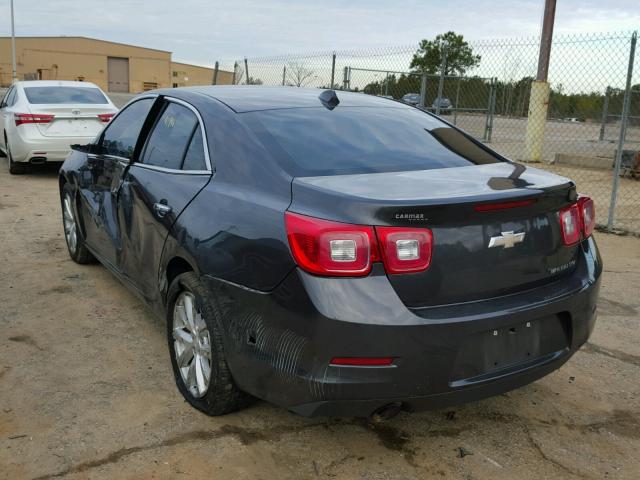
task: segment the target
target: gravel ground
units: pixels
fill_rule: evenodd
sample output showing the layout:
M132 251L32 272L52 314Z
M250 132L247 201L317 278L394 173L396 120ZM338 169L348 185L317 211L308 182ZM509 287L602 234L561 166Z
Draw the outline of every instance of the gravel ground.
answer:
M0 161L0 478L131 479L151 478L286 479L326 478L384 480L439 478L480 479L599 478L638 479L640 470L640 295L640 238L596 234L606 264L597 326L591 341L560 370L531 385L504 395L452 409L401 415L374 428L357 419L305 419L260 401L244 411L212 419L197 412L181 399L172 378L163 325L101 265L79 266L68 259L60 220L56 168L52 166L22 177L9 176L5 159Z

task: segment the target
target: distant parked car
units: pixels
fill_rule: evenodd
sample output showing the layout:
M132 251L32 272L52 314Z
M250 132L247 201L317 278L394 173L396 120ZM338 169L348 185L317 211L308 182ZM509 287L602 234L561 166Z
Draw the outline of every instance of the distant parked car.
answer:
M584 121L583 119L575 117L568 117L562 119L563 122L574 123L580 123Z
M419 94L413 93L408 93L403 96L402 99L403 102L409 105L415 106L419 106L421 103L421 97Z
M93 83L68 81L26 81L15 83L7 92L0 103L0 146L8 158L9 169L11 174L20 174L26 172L30 164L41 164L47 162L62 162L70 152L72 144L86 144L94 138L110 120L118 110L101 89Z
M451 101L445 97L440 98L436 98L432 105L432 109L435 113L439 106L440 113L442 115L451 113L453 106Z

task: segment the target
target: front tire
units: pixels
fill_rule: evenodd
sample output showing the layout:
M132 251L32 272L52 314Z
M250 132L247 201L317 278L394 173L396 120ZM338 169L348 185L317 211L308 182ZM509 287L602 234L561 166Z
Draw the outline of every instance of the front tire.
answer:
M211 416L225 415L243 408L248 404L250 397L236 386L227 364L224 350L219 310L215 301L203 286L198 276L191 271L178 276L169 286L167 309L167 338L173 371L177 387L187 402L197 409Z
M85 264L94 263L95 259L86 246L78 225L76 214L74 198L75 198L73 190L70 185L65 183L62 189L61 194L62 217L66 243L69 255L73 261L79 264Z

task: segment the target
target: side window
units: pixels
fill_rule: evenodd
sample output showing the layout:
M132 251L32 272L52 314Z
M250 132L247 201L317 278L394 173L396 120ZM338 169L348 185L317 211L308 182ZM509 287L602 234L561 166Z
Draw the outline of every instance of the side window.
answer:
M0 102L0 108L4 108L7 104L7 100L8 100L10 93L11 95L12 88L10 88L5 94Z
M142 156L142 162L149 165L178 170L180 169L195 128L198 124L197 118L193 112L185 106L172 102L168 102L150 134Z
M103 136L102 144L106 154L131 159L133 154L138 137L148 114L156 98L145 98L131 104L122 111L108 126Z
M197 125L184 159L182 167L183 170L206 170L206 164L204 152L204 148L201 129L199 125Z
M7 106L14 106L17 101L18 94L18 90L15 86L12 90L12 91L9 96L7 103Z
M12 106L15 102L15 97L16 87L12 87L7 93L4 98L2 103L2 107L8 107Z

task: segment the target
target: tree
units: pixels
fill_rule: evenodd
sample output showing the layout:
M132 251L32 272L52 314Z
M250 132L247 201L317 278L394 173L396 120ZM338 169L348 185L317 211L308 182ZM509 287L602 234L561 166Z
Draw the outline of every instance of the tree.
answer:
M290 63L287 67L286 72L286 76L287 82L289 86L295 86L300 87L307 86L312 80L316 78L315 73L313 70L306 68L303 64L299 63Z
M246 82L247 85L262 85L263 83L264 82L260 79L255 77L249 77Z
M475 67L480 63L481 55L474 55L471 46L464 39L462 35L459 35L452 31L446 33L437 35L434 40L430 40L424 39L420 42L419 47L412 59L410 66L414 71L422 73L433 74L440 72L443 54L446 53L444 75L462 75L469 69Z

